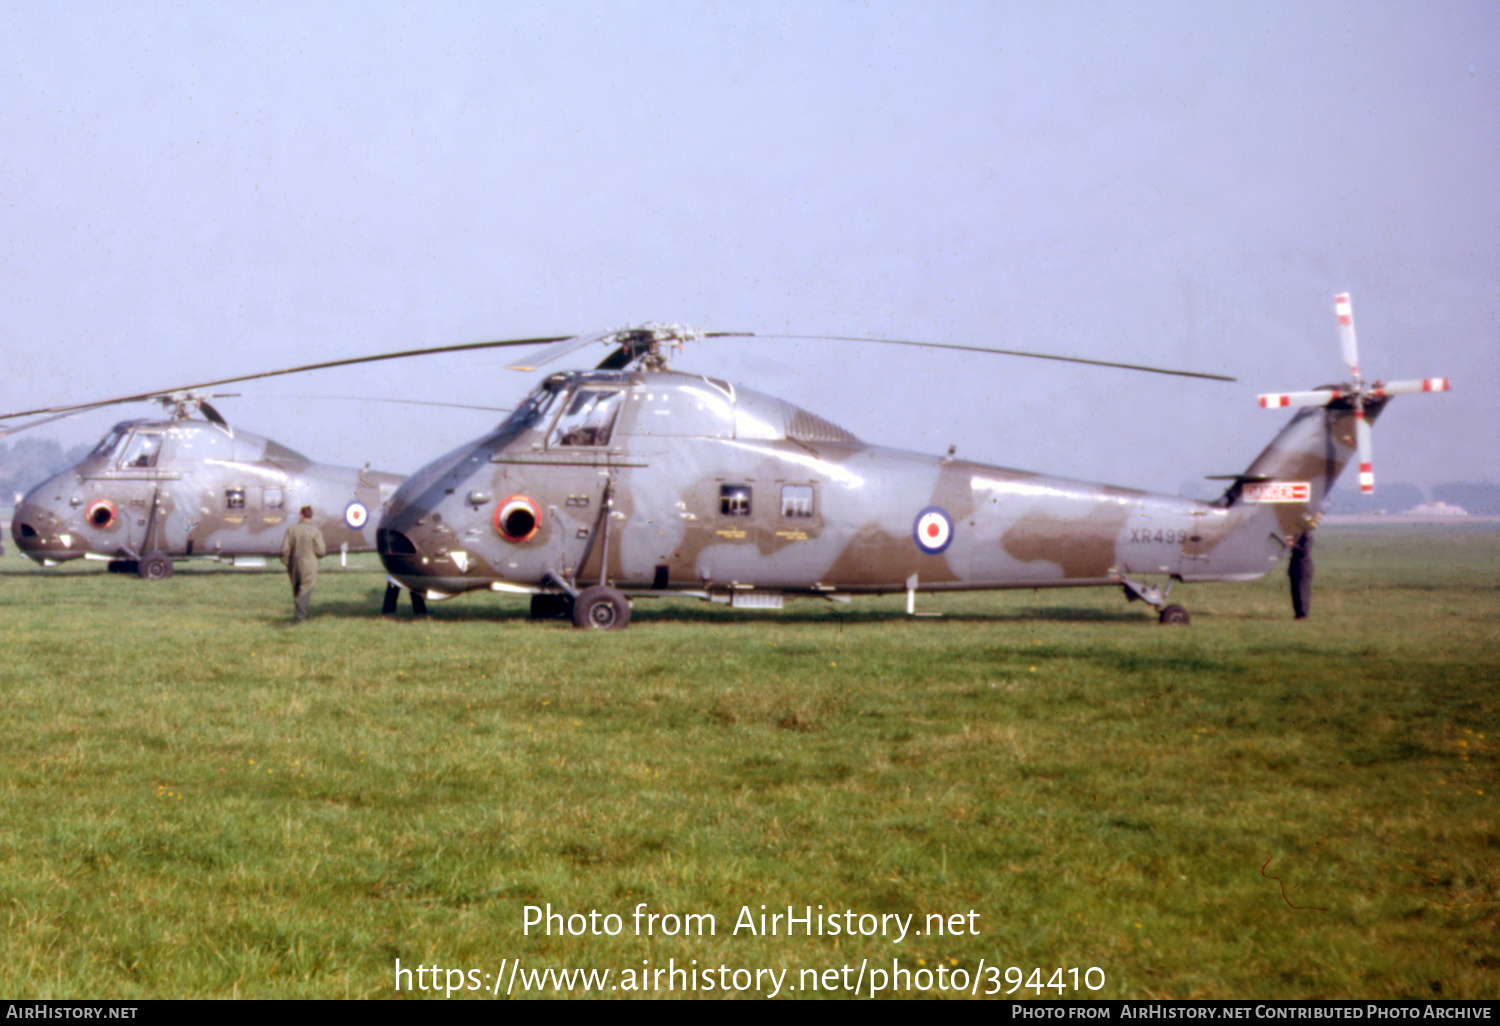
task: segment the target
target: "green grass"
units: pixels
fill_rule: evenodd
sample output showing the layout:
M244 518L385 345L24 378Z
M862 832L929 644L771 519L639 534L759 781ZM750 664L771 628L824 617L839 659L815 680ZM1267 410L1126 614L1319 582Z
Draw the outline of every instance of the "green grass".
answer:
M395 963L494 972L555 966L615 970L689 965L798 972L861 965L946 970L1003 967L1103 969L1102 997L1500 997L1500 977L1500 530L1476 527L1322 530L1313 620L1292 622L1283 573L1251 585L1177 587L1194 625L1161 629L1147 608L1104 590L981 594L919 599L942 618L906 618L903 596L840 607L798 602L781 614L741 614L695 602L636 602L633 627L615 636L526 621L520 601L480 595L437 606L426 621L380 619L381 575L324 570L309 625L290 627L290 593L282 575L187 570L156 586L79 567L42 572L12 554L0 559L5 716L0 754L0 992L12 997L394 996ZM730 935L741 906L916 915L979 912L977 936L803 937ZM524 905L622 915L619 937L522 935ZM636 937L629 914L642 901L655 913L714 913L714 937Z

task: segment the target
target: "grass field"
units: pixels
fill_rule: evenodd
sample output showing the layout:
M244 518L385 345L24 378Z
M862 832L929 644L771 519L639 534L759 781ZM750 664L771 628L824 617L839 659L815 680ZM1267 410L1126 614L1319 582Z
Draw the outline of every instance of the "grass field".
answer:
M918 600L942 618L907 618L902 597L749 615L693 602L637 602L633 627L616 636L527 621L519 600L480 595L437 606L428 620L379 618L380 574L324 571L309 625L290 627L290 594L282 576L193 569L155 586L86 568L40 571L12 553L0 559L6 715L0 752L0 994L10 997L390 997L397 965L462 970L461 987L551 967L627 971L712 968L715 987L739 985L734 970L785 972L782 993L807 997L813 971L893 968L978 987L1030 998L1050 979L1069 997L1500 997L1500 529L1473 527L1322 530L1313 620L1293 622L1281 572L1253 585L1177 587L1193 626L1162 629L1148 610L1106 590L982 594ZM742 908L866 914L960 915L961 935L770 937L731 933ZM525 905L622 916L619 936L523 934ZM655 914L714 914L714 936L637 936L630 915L641 902ZM1103 970L1101 990L1082 986L1089 966Z

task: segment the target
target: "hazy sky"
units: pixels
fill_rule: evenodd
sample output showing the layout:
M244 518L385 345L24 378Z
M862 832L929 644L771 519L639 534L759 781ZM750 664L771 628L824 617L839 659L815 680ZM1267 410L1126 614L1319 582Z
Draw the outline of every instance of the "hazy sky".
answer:
M877 442L1024 468L1173 492L1202 475L1243 470L1286 417L1257 409L1254 394L1343 380L1331 297L1351 291L1366 373L1388 379L1449 375L1453 393L1395 400L1375 431L1376 473L1383 482L1500 481L1500 5L1485 3L794 3L0 3L0 413L365 353L497 338L591 332L654 319L723 330L878 336L1031 349L1236 374L1233 385L946 352L759 340L708 342L677 363L794 400ZM499 415L399 405L245 397L217 404L236 423L324 460L407 472L490 426ZM542 375L503 371L504 355L447 357L265 382L239 390L269 396L372 396L509 406ZM39 429L71 446L149 408L129 406Z

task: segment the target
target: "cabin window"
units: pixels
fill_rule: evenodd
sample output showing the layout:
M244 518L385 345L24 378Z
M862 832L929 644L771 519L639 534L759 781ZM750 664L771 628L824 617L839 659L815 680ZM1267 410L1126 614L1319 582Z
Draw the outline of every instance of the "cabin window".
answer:
M245 507L245 488L228 488L225 493L225 507L229 510L243 510Z
M782 517L787 518L812 518L814 514L813 507L813 490L811 485L784 485L782 489Z
M745 484L724 484L720 486L721 508L722 516L739 517L747 517L751 515L752 506L751 502L752 490L750 486Z
M155 468L161 444L161 435L152 433L137 432L132 436L122 456L120 465L124 468Z
M285 500L283 490L279 488L265 488L263 492L263 511L279 511L283 509Z
M609 444L615 420L624 393L618 390L579 389L572 397L563 414L559 416L550 442L555 446L603 446Z

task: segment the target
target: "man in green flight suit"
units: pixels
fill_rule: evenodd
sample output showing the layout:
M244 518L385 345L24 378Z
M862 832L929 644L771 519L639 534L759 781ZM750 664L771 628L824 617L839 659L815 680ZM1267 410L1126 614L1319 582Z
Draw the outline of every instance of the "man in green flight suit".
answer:
M318 559L326 554L326 543L321 531L313 522L313 510L311 506L302 506L301 519L287 531L282 544L281 557L287 568L294 595L295 622L300 623L305 621L310 611L311 595L318 571Z

